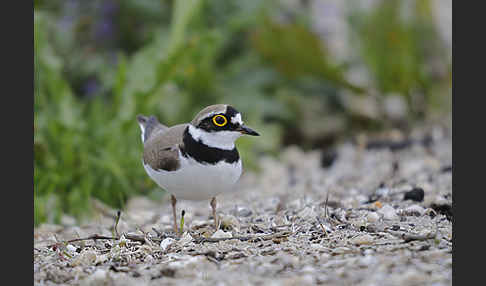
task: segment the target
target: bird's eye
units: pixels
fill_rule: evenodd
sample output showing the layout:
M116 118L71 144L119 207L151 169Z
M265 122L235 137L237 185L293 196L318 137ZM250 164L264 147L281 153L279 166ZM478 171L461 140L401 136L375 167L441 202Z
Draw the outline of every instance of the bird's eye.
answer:
M213 122L216 126L220 126L221 127L226 125L227 124L227 120L225 116L221 115L217 115L215 116L214 116L212 120L213 120Z

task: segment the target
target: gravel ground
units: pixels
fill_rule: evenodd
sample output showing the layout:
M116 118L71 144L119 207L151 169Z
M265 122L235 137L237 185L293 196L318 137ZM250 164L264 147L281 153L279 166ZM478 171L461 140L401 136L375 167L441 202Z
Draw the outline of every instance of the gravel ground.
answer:
M219 231L214 233L209 202L178 202L178 210L186 210L184 235L180 238L173 236L170 201L159 203L141 197L130 200L116 228L121 237L117 239L93 239L64 243L63 241L95 235L113 237L116 212L95 201L96 216L93 220L80 226L71 218L65 217L60 225L45 224L34 229L34 285L188 285L312 285L316 284L347 285L452 285L452 144L450 127L428 126L404 136L398 132L389 132L378 137L358 136L356 140L341 144L332 151L303 152L295 147L286 148L279 158L261 157L261 173L245 172L234 191L218 197L218 212L221 222Z

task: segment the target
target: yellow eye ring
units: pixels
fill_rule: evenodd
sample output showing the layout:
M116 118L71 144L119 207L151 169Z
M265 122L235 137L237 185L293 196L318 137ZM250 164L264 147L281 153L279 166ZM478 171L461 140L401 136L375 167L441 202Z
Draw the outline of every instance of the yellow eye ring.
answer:
M221 127L226 125L227 124L227 120L225 116L221 115L218 115L214 116L212 120L213 120L213 123L217 126ZM217 120L218 118L222 118L224 120L223 123L218 123Z

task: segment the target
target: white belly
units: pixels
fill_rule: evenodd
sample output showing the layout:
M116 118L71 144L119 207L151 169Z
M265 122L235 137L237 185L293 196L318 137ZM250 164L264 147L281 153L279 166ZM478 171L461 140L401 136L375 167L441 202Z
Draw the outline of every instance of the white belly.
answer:
M242 166L241 159L232 164L226 163L224 161L214 165L209 164L203 165L191 158L187 158L180 156L181 162L181 166L179 170L175 171L153 170L149 165L144 164L145 169L149 176L161 187L173 195L178 199L195 200L205 200L210 199L223 192L230 191L239 178L242 172Z

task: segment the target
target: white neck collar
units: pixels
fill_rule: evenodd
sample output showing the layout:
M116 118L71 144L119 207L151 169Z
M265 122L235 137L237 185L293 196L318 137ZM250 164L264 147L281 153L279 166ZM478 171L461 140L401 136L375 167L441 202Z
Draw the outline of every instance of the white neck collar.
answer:
M242 135L240 132L234 131L226 131L208 132L201 129L197 128L190 124L188 130L190 134L196 141L200 141L204 144L210 147L227 150L231 150L235 148L234 141Z

